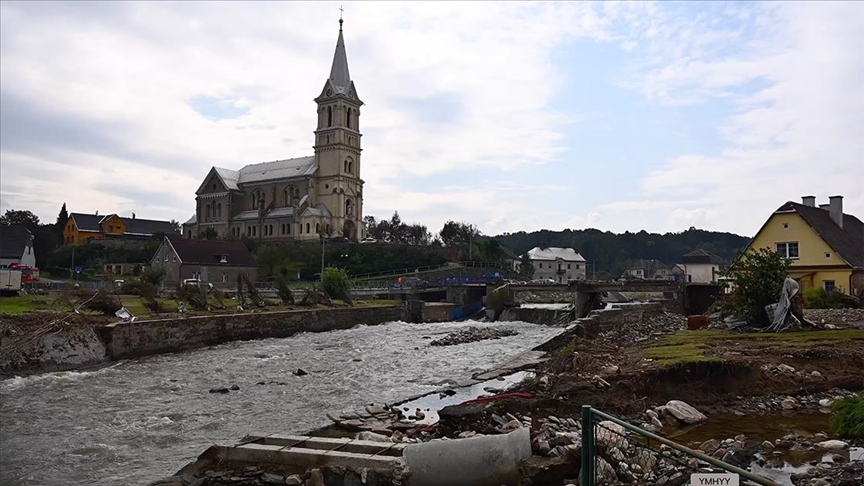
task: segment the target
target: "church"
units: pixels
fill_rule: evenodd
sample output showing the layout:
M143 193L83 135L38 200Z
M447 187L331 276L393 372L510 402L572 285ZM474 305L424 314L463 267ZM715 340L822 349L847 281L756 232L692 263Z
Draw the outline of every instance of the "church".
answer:
M314 155L247 165L238 170L212 167L196 192L196 214L182 226L185 238L240 238L244 236L264 241L317 240L321 237L343 237L353 240L365 238L365 230L362 217L363 181L360 177L361 165L361 135L359 127L361 101L350 77L340 18L338 39L330 73L319 96L313 100L317 103L317 126L315 132Z

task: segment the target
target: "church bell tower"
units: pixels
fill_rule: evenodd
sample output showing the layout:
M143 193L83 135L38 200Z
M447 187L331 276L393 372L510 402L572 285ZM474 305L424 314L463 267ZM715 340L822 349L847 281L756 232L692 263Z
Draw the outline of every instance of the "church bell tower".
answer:
M359 129L360 107L364 104L359 98L349 72L342 28L343 21L340 17L338 39L329 76L319 96L314 100L317 104L317 124L314 149L317 166L316 189L318 203L324 203L332 215L332 236L343 236L355 240L362 237L362 190L363 182L360 177L361 159L361 134Z

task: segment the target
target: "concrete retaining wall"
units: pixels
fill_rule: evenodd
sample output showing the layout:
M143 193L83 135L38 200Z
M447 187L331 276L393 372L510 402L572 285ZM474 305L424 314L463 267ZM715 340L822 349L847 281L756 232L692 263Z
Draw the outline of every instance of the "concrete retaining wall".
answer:
M323 332L354 327L359 324L376 325L403 319L403 308L399 306L390 307L313 310L301 310L192 317L172 319L115 323L101 328L99 332L106 349L108 358L112 360L124 359L163 353L180 351L232 341L287 337L302 332Z

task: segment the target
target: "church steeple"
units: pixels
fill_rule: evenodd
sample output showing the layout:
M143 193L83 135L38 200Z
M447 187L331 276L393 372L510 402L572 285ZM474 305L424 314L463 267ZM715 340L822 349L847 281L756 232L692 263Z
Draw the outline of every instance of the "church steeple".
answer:
M331 68L329 79L337 89L341 92L349 87L351 82L348 66L342 28L343 20L340 18L339 22L340 26L336 48Z

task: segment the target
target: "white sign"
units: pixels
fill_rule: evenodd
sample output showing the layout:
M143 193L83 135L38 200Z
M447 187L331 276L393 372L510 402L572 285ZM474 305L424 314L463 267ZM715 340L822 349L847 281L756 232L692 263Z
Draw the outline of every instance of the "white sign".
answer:
M712 473L696 473L691 475L690 486L739 486L739 478L738 474Z

